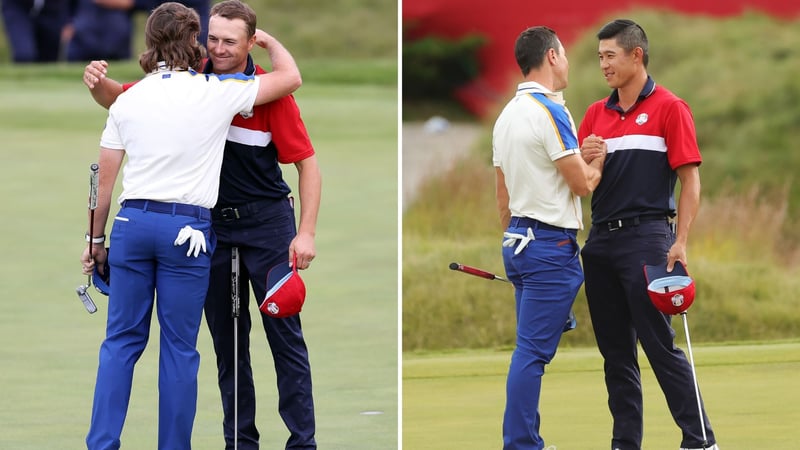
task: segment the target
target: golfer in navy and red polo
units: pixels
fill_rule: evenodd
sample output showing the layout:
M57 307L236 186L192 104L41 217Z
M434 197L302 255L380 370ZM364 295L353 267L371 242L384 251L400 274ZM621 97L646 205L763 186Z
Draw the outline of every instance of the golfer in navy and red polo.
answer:
M604 358L605 378L613 422L612 449L640 450L643 436L643 406L640 373L637 357L637 340L647 355L674 419L681 430L681 449L717 448L708 419L704 417L708 442L704 442L691 368L683 352L675 346L670 317L658 311L648 297L643 265L668 265L670 271L677 260L686 265L686 247L689 230L699 205L700 185L698 167L701 161L692 115L687 104L665 88L657 85L647 73L648 47L647 37L641 27L629 20L614 20L598 32L600 65L609 86L614 89L610 96L589 106L577 134L585 155L601 144L607 145L607 156L601 181L592 197L592 227L582 252L587 300L597 343ZM678 178L681 183L681 195L676 209L674 192ZM669 220L677 213L677 235ZM649 445L664 448L663 443Z

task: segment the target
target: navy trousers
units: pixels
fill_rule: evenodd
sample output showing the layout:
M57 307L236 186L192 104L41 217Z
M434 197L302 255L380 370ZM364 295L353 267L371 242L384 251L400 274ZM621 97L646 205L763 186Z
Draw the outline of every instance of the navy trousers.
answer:
M218 379L224 413L223 426L226 449L232 449L234 442L234 332L231 301L231 247L239 247L240 267L240 312L238 328L238 442L240 450L258 449L260 436L256 424L256 396L250 357L250 331L254 320L261 322L273 357L277 380L279 413L290 433L286 449L315 449L315 423L310 364L299 315L280 319L270 317L249 306L251 286L257 304L264 299L266 292L266 278L269 268L288 259L288 247L296 232L294 211L288 199L275 202L255 203L228 216L228 220L215 217L213 226L218 238L218 245L212 259L211 278L205 312L217 359ZM251 308L256 316L251 316Z
M668 222L664 220L646 222L612 231L600 225L593 226L582 251L585 279L585 289L593 328L599 350L604 359L605 380L608 393L608 403L613 419L612 449L637 450L641 448L643 433L643 409L642 390L637 352L637 341L641 344L662 390L673 418L683 433L680 447L701 448L703 441L691 367L683 351L674 345L675 332L671 325L671 316L662 314L654 307L647 294L643 265L664 264L669 249L674 241L674 234ZM709 444L715 443L714 435L704 411L704 421Z

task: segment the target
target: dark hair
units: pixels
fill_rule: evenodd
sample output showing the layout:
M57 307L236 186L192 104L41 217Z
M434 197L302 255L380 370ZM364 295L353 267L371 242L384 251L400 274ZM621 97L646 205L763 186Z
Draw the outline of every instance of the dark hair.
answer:
M516 41L515 48L515 57L518 65L522 72L523 76L527 76L531 70L542 66L547 51L552 48L559 54L561 45L555 31L545 26L535 26L524 30L519 36Z
M645 31L637 24L634 21L626 19L617 19L603 26L597 34L598 39L601 40L616 38L617 44L629 53L637 47L641 48L643 52L643 63L646 69L649 61L648 40Z
M253 9L247 4L239 0L225 0L214 5L210 11L210 16L219 16L229 20L240 19L244 21L247 27L248 34L248 38L252 37L255 33L257 25L257 16Z
M151 12L147 20L145 28L145 39L146 49L139 58L139 64L146 74L158 68L158 63L162 61L171 69L191 69L199 70L205 54L205 48L197 42L197 38L200 31L199 16L195 10L175 2L168 2L162 4Z

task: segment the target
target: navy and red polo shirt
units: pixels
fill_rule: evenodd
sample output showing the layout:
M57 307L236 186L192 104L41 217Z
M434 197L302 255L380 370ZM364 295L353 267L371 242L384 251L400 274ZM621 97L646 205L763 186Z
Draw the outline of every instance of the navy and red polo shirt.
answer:
M259 200L284 198L292 191L283 178L279 164L292 164L313 156L315 152L293 96L289 95L266 104L254 106L252 116L238 115L233 119L225 147L225 152L221 172L219 196L217 207L235 206ZM248 55L247 66L244 73L250 75L267 73L261 67L254 64L252 57ZM203 73L213 73L213 64L207 60Z
M687 103L665 88L657 85L649 76L636 104L625 112L619 106L618 91L614 90L610 96L589 106L578 131L579 143L592 134L602 137L607 143L608 151L601 180L591 198L592 220L594 224L638 216L661 214L672 217L676 214L674 191L677 179L676 168L688 164L700 164L702 160L698 146L692 114Z

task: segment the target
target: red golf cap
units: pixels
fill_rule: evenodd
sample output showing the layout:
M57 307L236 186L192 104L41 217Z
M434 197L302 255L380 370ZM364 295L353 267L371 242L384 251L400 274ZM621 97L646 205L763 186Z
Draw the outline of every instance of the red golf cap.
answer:
M287 261L272 267L268 272L266 283L267 292L264 300L260 303L259 308L261 312L272 317L283 318L298 314L301 310L305 300L306 290L305 285L296 268L296 262L292 265Z
M666 263L659 265L645 265L644 270L649 297L656 308L663 313L671 315L681 314L689 308L693 302L695 295L695 284L680 261L675 262L672 272L667 272Z

